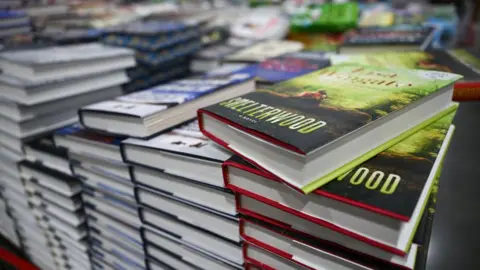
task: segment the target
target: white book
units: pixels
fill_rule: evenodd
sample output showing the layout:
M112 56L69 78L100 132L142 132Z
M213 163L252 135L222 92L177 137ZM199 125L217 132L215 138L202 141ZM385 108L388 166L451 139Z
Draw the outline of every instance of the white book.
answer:
M157 230L150 229L146 228L144 233L145 237L149 239L149 243L146 244L146 250L148 255L160 261L177 269L196 269L198 268L208 270L240 269L240 265L236 266L222 262L213 257L208 256L199 252L194 249L190 248L179 240ZM173 256L169 253L176 254Z
M299 51L303 49L303 44L299 42L291 41L284 41L272 40L258 43L249 47L242 49L233 54L226 56L225 59L226 61L243 62L260 62L265 60L269 58L275 57L286 53Z
M126 164L122 162L112 162L111 160L107 160L89 155L79 154L69 151L69 158L72 164L77 164L81 167L86 169L90 171L96 172L103 175L108 175L121 182L131 182L130 169L130 165Z
M46 115L41 116L41 117L21 122L16 122L10 119L0 115L0 131L1 131L10 135L17 138L22 139L38 135L49 132L61 127L74 123L78 120L76 109L68 109L70 110L56 112L52 114Z
M98 43L91 43L87 44L50 47L46 48L14 51L0 53L0 68L5 74L14 76L39 83L52 80L78 77L131 67L135 65L135 61L132 50L124 48L114 47L109 46Z
M103 100L109 99L122 94L122 91L120 87L115 86L94 91L75 95L34 105L22 105L13 101L5 99L0 99L0 115L11 119L15 121L22 121L35 118L56 111L60 111L75 107L79 107Z
M187 203L166 194L157 193L141 188L138 191L138 199L141 204L163 212L173 216L177 220L205 230L236 243L240 243L240 237L238 229L238 220L236 217L210 211Z
M96 74L78 78L41 83L32 82L3 74L0 77L0 85L3 90L0 97L19 103L28 109L37 107L46 111L44 105L49 104L59 109L66 106L61 103L73 102L67 98L76 97L82 97L82 94L88 93L91 97L83 96L83 100L94 102L99 100L91 99L95 96L94 93L106 89L118 93L120 92L118 86L129 81L123 69L109 72ZM80 104L75 106L78 107L89 104ZM58 103L53 105L52 101L56 101ZM106 97L114 97L111 94Z
M89 128L111 133L145 138L166 129L180 124L195 117L197 109L241 94L254 91L253 75L241 70L233 72L188 79L178 80L142 91L122 96L112 100L97 103L81 108L79 114L81 123Z
M119 242L112 239L105 238L100 235L93 233L89 235L89 237L93 245L100 247L104 251L114 255L120 254L128 261L134 263L134 264L145 268L145 257L143 253L139 253L134 250L127 248Z
M213 234L188 225L181 221L172 218L153 210L144 207L142 212L143 216L144 223L170 233L193 247L204 251L216 257L221 258L225 261L230 263L239 265L243 264L242 250L240 244L232 241L228 241ZM150 239L144 239L147 241Z
M197 183L188 179L181 178L158 171L143 167L133 166L132 169L132 177L136 182L169 194L181 199L192 202L223 213L234 216L237 215L234 194L229 190Z
M142 270L146 269L146 267L139 265L125 257L125 255L119 252L115 252L115 254L112 254L95 245L92 245L92 257L95 258L99 259L111 265L116 269L123 269Z
M136 164L144 165L153 168L162 170L166 173L183 177L204 183L220 187L224 187L221 163L229 158L233 155L226 150L218 146L212 141L206 138L200 131L198 125L198 121L193 121L185 124L180 127L146 140L130 138L122 142L125 161ZM182 168L189 168L187 171Z

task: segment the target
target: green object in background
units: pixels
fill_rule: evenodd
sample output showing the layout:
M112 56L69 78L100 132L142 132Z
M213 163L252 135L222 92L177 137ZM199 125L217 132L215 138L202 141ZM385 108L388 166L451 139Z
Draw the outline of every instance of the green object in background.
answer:
M357 3L347 2L349 3L333 4L311 5L307 7L300 13L293 15L291 22L291 32L342 32L352 28L356 27L359 16L359 7Z

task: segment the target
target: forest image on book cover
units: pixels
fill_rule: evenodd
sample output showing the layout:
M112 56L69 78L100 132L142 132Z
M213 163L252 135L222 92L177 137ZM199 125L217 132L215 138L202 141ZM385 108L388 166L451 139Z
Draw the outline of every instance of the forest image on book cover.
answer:
M421 193L431 173L436 174L436 172L431 172L434 163L444 142L445 137L451 125L455 112L452 112L397 144L391 147L321 188L321 190L381 209L410 219Z
M290 145L297 149L302 153L308 153L318 148L395 111L400 110L417 101L458 80L461 76L454 74L434 71L395 69L349 64L342 64L323 69L264 89L208 107L205 110L234 122L242 126L265 134Z

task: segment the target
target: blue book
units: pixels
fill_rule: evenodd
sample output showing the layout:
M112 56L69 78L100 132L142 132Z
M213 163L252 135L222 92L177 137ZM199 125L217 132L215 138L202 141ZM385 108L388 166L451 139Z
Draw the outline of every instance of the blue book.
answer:
M199 107L221 101L229 97L234 97L240 94L254 91L254 75L241 69L231 72L221 72L204 76L174 81L142 91L133 93L119 97L114 100L110 100L97 103L81 108L79 114L81 123L89 128L121 135L145 138L180 124L195 117L196 111Z

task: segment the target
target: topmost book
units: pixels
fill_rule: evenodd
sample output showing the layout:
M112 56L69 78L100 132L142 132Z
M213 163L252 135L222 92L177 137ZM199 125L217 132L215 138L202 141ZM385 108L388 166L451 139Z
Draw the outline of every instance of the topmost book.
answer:
M53 80L71 78L115 70L124 69L130 67L135 66L134 52L130 49L107 46L97 43L89 43L91 44L74 45L23 50L9 51L0 54L0 68L6 74L31 81L42 82Z
M206 136L241 156L258 167L268 171L299 191L308 193L351 170L356 166L450 112L456 107L451 101L454 81L461 79L460 75L445 72L364 66L355 64L344 64L330 67L266 88L201 109L198 113L199 127Z

